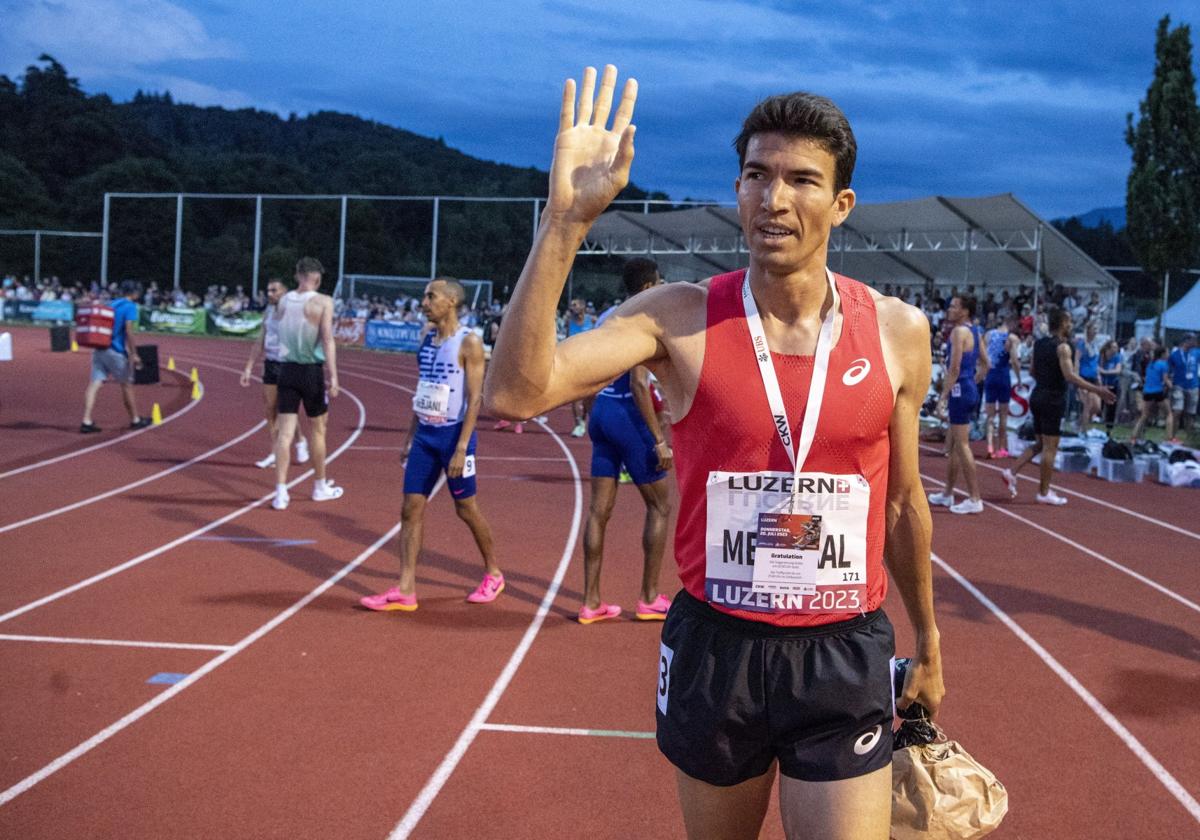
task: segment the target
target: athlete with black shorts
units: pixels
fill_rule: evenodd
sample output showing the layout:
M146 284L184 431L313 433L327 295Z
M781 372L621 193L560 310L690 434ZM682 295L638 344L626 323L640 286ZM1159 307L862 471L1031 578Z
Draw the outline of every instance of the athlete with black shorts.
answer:
M918 701L936 714L943 695L939 636L933 610L930 559L931 520L918 468L918 416L930 382L930 326L921 311L826 268L829 236L853 209L852 175L856 145L848 123L833 103L809 93L772 97L754 108L736 142L740 166L735 185L742 231L750 253L750 268L702 281L658 286L630 299L595 329L555 344L555 310L575 255L593 223L627 183L633 156L635 81L627 82L609 129L617 72L609 66L596 92L596 70L586 69L577 103L573 79L564 89L546 209L498 339L485 392L486 407L499 416L524 418L597 391L623 372L643 363L656 375L672 408L674 454L681 504L674 551L685 590L676 596L664 625L657 688L658 744L673 765L686 829L690 837L757 838L778 772L781 815L788 838L886 840L891 813L892 628L881 609L890 571L914 627L915 665L906 676L899 707Z
M278 305L280 311L278 328L281 363L277 382L278 412L275 451L276 490L272 505L277 511L286 509L290 501L286 482L291 444L297 429L299 408L302 403L311 423L311 451L315 479L311 499L320 502L340 498L345 490L326 479L326 432L328 417L328 397L337 397L339 390L335 345L332 324L333 303L331 297L318 293L324 270L317 258L305 257L298 261L295 272L298 288L283 295ZM325 384L325 366L331 376L327 393Z
M1018 495L1016 475L1040 453L1040 486L1035 500L1039 503L1059 506L1067 504L1067 499L1051 490L1055 459L1061 434L1061 423L1066 410L1067 383L1074 384L1078 389L1096 394L1105 403L1113 403L1117 399L1113 391L1084 379L1076 372L1070 338L1073 324L1071 315L1067 310L1055 308L1048 312L1049 334L1037 340L1034 345L1031 368L1036 385L1030 397L1030 407L1037 443L1023 451L1010 470L1006 469L1001 473L1013 499Z
M240 379L240 384L244 387L249 385L253 368L260 351L264 357L262 377L265 417L273 450L265 457L256 462L256 466L262 469L273 467L275 463L274 444L276 436L276 420L278 412L278 394L277 390L280 360L279 325L280 313L278 305L287 288L281 279L271 279L266 286L268 303L264 313L261 339L252 344L250 354ZM307 440L297 426L296 455L296 464L307 463L309 456Z

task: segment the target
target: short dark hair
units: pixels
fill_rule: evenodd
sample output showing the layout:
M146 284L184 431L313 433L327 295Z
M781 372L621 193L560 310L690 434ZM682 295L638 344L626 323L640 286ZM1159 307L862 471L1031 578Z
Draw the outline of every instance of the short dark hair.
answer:
M132 279L125 279L120 282L119 287L119 292L122 297L133 297L141 295L143 287L139 281Z
M456 306L462 306L466 300L466 295L465 288L455 278L446 276L435 278L434 282L442 283L449 294L455 301Z
M635 257L626 262L622 274L622 282L627 295L631 297L639 293L648 285L652 285L658 281L658 266L654 260L642 257Z
M1048 327L1051 333L1057 333L1070 314L1067 310L1057 307L1049 307L1047 314L1047 321Z
M850 186L856 160L857 146L854 134L844 113L828 98L806 92L796 92L772 96L758 103L746 118L734 144L739 160L739 169L744 166L748 145L754 135L762 133L778 133L793 137L812 140L835 158L835 194Z
M305 256L298 260L295 271L298 273L305 274L316 273L323 276L325 274L325 270L322 264L317 258Z
M968 294L961 293L954 296L958 299L961 307L965 309L968 313L969 318L974 318L978 307L978 302L976 296Z

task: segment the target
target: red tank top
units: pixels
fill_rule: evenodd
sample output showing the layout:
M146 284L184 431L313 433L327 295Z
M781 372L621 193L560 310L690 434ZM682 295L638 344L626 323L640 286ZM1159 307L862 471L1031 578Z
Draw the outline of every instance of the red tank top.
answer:
M706 566L707 485L710 471L792 471L792 464L775 427L747 325L741 295L745 269L712 278L708 292L704 358L696 393L688 414L673 427L673 446L681 502L674 550L684 588L693 596L706 602ZM866 602L860 610L876 610L885 598L887 584L882 562L889 460L889 425L895 400L883 358L875 304L866 285L835 274L844 322L837 342L831 351L824 401L805 471L860 475L871 485L866 527ZM813 357L771 353L795 441L800 436L813 368ZM744 619L786 626L818 626L858 616L860 608L827 612L751 611L713 604L717 609Z

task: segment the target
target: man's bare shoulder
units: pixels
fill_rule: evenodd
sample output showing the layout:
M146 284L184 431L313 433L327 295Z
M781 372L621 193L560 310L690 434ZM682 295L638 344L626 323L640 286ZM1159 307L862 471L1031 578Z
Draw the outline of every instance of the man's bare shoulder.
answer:
M639 317L647 317L657 324L662 334L678 334L692 329L697 318L707 318L708 280L697 283L675 282L654 287L635 296L620 306L609 320L618 319L635 319Z
M904 342L912 340L923 339L927 347L930 331L930 322L921 310L895 297L883 295L874 289L869 289L875 302L881 333L893 342Z

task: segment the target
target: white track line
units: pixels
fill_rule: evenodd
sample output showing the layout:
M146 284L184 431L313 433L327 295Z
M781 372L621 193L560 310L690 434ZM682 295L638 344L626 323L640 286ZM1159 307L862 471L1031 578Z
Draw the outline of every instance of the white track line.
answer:
M223 652L229 650L231 646L219 645L139 641L59 637L0 634L0 641L16 641L45 643L90 645L163 649L197 650Z
M185 414L197 405L201 400L188 400L187 405L166 417L159 426L150 426L129 432L111 440L48 459L0 473L1 479L57 463L131 439L139 435L168 424Z
M1137 512L1099 498L1052 483L1051 488L1065 494L1081 498L1096 504L1159 526L1188 537L1200 540L1200 533L1194 532L1148 515ZM997 472L1002 472L1004 468L977 460L975 464ZM1038 483L1038 479L1029 476L1017 475L1019 479L1029 482ZM932 447L920 446L920 448L936 454L941 454L942 450Z
M1019 521L1100 561L1150 587L1194 611L1200 612L1200 605L1184 596L1138 572L1073 540L992 502L983 502L984 506ZM922 473L921 477L934 484L944 487L944 482ZM960 489L956 493L963 493Z
M505 692L532 645L556 597L573 555L580 527L582 508L582 483L578 467L569 449L555 432L542 422L543 428L553 437L568 459L574 479L574 513L571 527L559 565L536 614L503 670L457 740L389 836L390 840L402 840L410 835L450 777Z
M618 737L638 739L653 739L657 736L655 732L650 732L598 729L538 726L484 723L479 729L486 731L525 734L543 734L577 736L608 737Z
M1060 678L1141 761L1167 790L1180 802L1196 821L1200 823L1200 804L1112 713L1103 706L1079 681L1027 632L976 587L941 558L934 554L931 559L982 604L1026 645Z
M206 459L239 443L257 432L266 425L265 421L259 421L255 426L225 443L187 461L141 479L62 507L0 527L1 534L95 503L165 477Z
M166 689L149 701L106 728L0 794L0 805L7 803L128 727L226 662L290 618L337 583L401 531L401 522L397 524L349 563L294 604L180 681ZM435 487L434 494L440 488L440 484Z
M239 517L273 498L272 492L208 524L170 542L137 556L126 562L18 608L0 615L0 623L5 622L141 564ZM355 430L342 445L327 457L327 464L332 462L352 445L361 434L365 425L366 413L362 402L350 391L342 389L357 405L359 410L359 422ZM289 489L310 477L314 472L310 469L288 483Z

